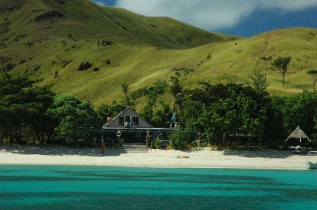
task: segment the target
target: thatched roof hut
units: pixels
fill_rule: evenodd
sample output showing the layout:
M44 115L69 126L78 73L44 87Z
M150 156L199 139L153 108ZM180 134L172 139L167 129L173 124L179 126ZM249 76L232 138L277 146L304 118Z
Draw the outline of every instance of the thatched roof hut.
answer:
M288 137L285 141L285 142L292 138L299 139L300 139L300 143L302 139L307 139L310 143L311 141L305 132L301 130L299 126L297 126L297 127Z

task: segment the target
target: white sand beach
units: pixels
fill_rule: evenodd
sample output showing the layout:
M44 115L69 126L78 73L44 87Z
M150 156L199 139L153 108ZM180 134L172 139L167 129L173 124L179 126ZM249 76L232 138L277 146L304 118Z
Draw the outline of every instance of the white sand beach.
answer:
M0 146L0 165L62 165L85 166L111 166L134 167L157 167L168 168L172 167L179 168L236 168L259 169L274 169L297 170L306 170L306 164L307 160L313 161L317 161L317 156L308 157L304 155L294 155L288 151L276 151L272 150L254 151L213 151L207 148L186 152L171 150L152 150L137 152L138 151L127 152L123 150L108 149L105 154L101 154L100 149L86 148L75 149L73 148L53 147L21 146Z

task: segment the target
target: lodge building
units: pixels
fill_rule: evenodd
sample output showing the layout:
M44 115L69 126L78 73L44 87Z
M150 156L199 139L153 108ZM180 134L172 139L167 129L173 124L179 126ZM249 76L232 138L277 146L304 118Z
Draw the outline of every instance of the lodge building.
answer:
M113 144L120 141L125 144L145 144L148 146L150 142L158 138L167 140L170 133L174 131L174 127L166 128L155 128L150 124L131 108L129 107L122 112L113 119L109 119L107 123L103 126L101 130L92 130L92 134L97 138L101 138L105 143L111 143Z

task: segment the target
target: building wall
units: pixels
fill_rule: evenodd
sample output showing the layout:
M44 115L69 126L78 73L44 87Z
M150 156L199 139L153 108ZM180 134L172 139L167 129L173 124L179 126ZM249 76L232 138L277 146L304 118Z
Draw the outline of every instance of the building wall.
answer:
M134 112L130 109L129 109L123 113L116 118L108 125L106 126L109 127L123 127L123 125L120 125L119 122L119 118L122 117L130 116L133 117L138 117L139 119L139 125L135 127L142 128L151 128L151 126L149 125L141 118Z

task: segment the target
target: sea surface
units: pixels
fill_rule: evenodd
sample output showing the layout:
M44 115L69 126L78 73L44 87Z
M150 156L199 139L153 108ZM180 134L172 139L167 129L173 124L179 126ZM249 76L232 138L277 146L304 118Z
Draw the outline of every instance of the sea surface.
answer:
M317 171L253 170L227 169L176 169L152 168L95 167L53 166L0 166L0 209L317 209Z

